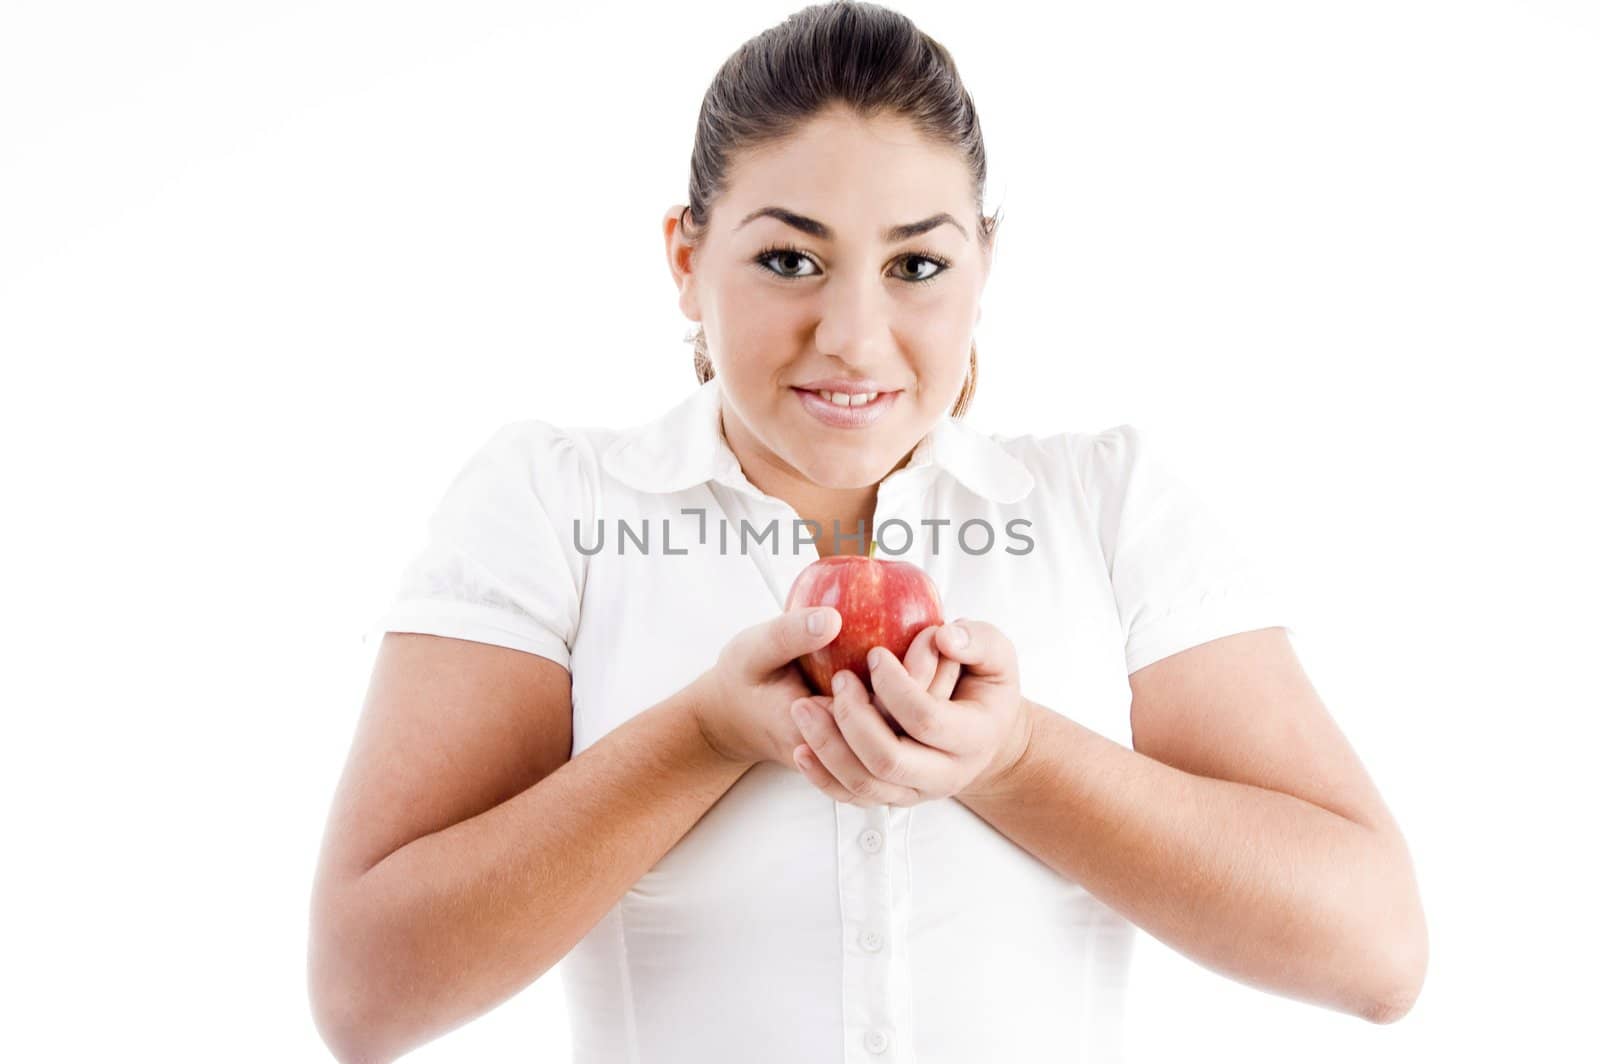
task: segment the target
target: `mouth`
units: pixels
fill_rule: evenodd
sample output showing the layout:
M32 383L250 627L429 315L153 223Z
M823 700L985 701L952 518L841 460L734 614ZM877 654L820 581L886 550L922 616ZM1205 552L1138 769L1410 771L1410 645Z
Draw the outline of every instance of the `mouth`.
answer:
M860 428L874 423L887 413L901 394L901 390L860 393L833 392L820 389L813 390L790 388L807 412L827 426L839 428Z

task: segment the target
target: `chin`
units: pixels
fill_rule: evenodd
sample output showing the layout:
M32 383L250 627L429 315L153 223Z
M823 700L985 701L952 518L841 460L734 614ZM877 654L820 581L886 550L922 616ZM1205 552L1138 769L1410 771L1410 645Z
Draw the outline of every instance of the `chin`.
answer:
M848 490L866 487L878 482L883 475L873 473L873 468L860 462L858 454L851 454L848 461L842 462L813 452L803 461L790 464L818 487L834 490Z

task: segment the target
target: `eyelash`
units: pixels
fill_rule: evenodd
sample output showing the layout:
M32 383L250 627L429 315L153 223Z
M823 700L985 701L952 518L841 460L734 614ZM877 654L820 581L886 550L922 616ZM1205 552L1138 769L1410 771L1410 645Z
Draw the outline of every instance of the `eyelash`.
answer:
M751 260L761 268L783 280L790 281L802 280L807 278L782 273L764 265L765 260L777 254L795 254L814 262L807 254L791 244L782 244L766 247ZM941 267L939 271L929 276L920 278L900 278L911 284L925 284L936 279L952 268L951 263L940 256L918 252L908 252L899 259L920 259L935 263Z

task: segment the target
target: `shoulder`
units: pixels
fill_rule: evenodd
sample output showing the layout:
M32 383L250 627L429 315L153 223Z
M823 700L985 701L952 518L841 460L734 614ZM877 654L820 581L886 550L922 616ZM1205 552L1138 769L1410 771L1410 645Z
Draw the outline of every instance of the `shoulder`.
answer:
M1123 423L1098 429L1005 435L985 434L1006 453L1023 464L1039 483L1055 494L1069 493L1097 500L1124 487L1137 467L1147 460L1148 440L1139 428L1131 424Z
M592 453L591 433L599 430L559 425L543 418L525 418L504 423L488 432L481 443L479 453L495 460L536 463L554 460L568 463L581 461L585 453Z
M552 511L579 513L589 511L599 483L599 453L605 447L610 429L560 425L544 418L527 418L506 422L485 433L458 473L453 487L458 492L491 494L503 501L509 496L533 496Z
M597 457L609 442L615 430L598 427L560 425L543 418L527 418L504 423L487 434L475 457L525 469L534 473L542 471L589 477L597 465Z

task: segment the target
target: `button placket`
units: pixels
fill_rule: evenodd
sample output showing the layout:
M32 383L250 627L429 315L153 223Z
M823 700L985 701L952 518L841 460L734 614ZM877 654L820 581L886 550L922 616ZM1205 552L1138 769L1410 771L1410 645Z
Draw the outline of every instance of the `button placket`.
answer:
M910 975L901 942L905 941L908 898L903 868L904 856L888 845L892 826L897 838L904 835L903 810L885 806L864 807L835 804L839 865L839 893L845 945L842 954L846 1026L871 1056L888 1053L895 1032L911 1029ZM783 546L791 542L786 522L799 519L792 507L757 490L741 477L709 485L725 516L736 522L742 517L763 523L774 516L780 520L778 556L755 546L749 555L780 608L797 573L820 556L813 545L795 554L784 553ZM915 471L928 462L923 459L883 480L868 535L874 539L884 522L917 509L916 503L928 489L923 475ZM919 561L920 545L914 542L901 556L875 552L880 559ZM901 517L911 528L913 541L917 538L917 523ZM737 530L730 530L730 550L736 550ZM910 1042L894 1058L910 1053Z
M844 922L845 946L842 956L846 1031L872 1054L885 1053L897 1019L904 1010L904 985L895 972L896 961L888 933L896 906L894 872L886 848L890 820L888 806L861 807L839 803L836 807L838 829L841 915Z
M754 488L725 482L711 482L709 487L729 525L727 549L729 553L742 553L759 574L780 610L784 607L790 588L802 569L818 558L815 546L807 545L796 551L785 550L796 543L791 522L798 519L796 512L787 503L761 493ZM757 543L755 537L775 521L774 538ZM740 521L749 522L751 535L747 544L742 537Z
M883 862L889 873L889 891L893 899L887 924L874 926L887 947L883 952L889 963L890 997L891 1010L887 1022L879 1027L887 1038L901 1031L900 1043L893 1056L902 1064L915 1064L915 1052L911 1041L904 1033L915 1030L915 1004L911 971L912 958L909 951L912 886L910 878L911 823L916 811L914 807L885 807L881 829L886 845L881 856L875 859Z

